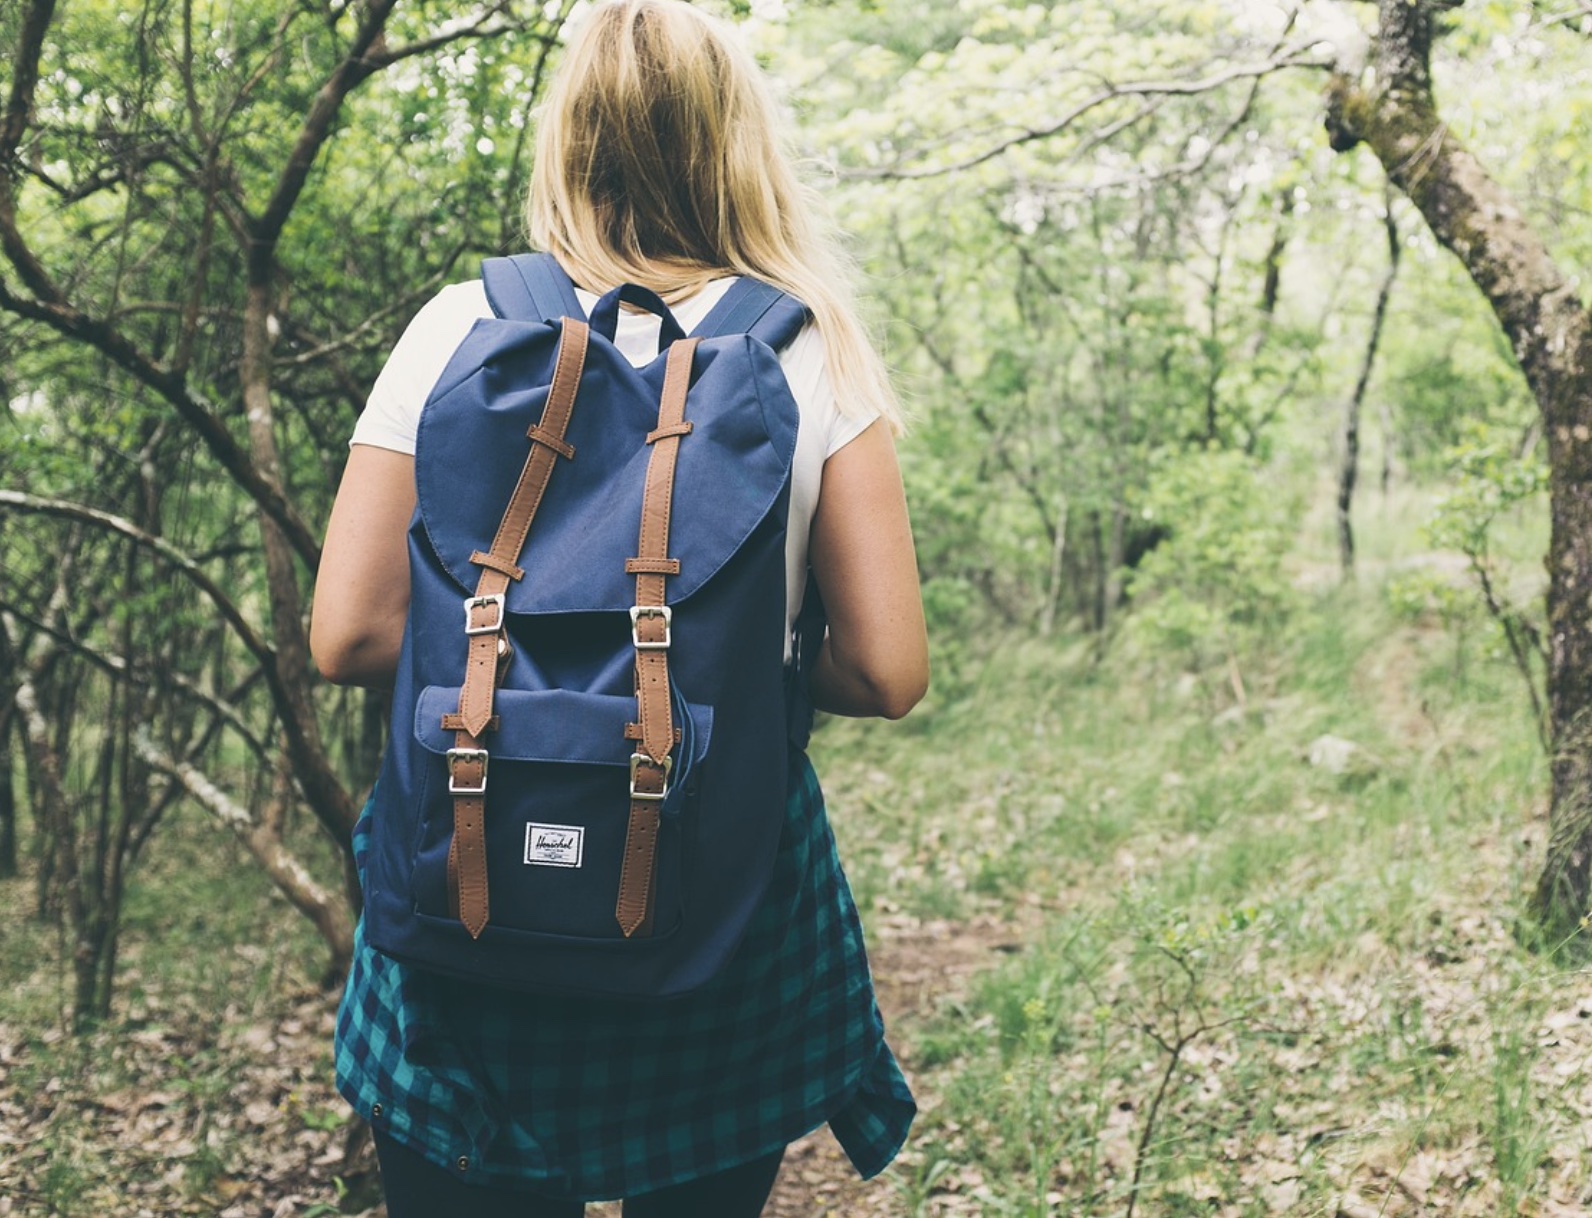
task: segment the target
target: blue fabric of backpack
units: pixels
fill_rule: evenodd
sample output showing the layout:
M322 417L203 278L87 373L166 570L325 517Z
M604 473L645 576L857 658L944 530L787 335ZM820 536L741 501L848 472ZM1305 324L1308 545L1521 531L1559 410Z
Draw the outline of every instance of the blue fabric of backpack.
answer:
M565 319L584 317L571 283L552 258L530 255L487 260L482 276L495 316L475 323L435 385L421 414L415 456L417 503L408 538L411 602L394 689L390 739L375 794L365 902L366 934L375 948L406 963L460 978L530 991L641 999L677 996L705 983L731 957L767 883L784 816L789 744L803 744L811 721L801 673L786 668L785 533L799 414L775 353L796 336L808 316L800 303L758 280L740 279L699 325L685 416L693 429L679 441L668 549L681 568L665 582L672 618L669 671L677 743L657 841L650 934L625 936L615 919L635 745L625 731L637 718L631 609L637 584L625 561L636 553L650 432L656 427L667 347L683 334L663 303L643 290L615 289L592 310L589 345L565 439L576 455L555 464L518 561L525 574L508 588L502 612L509 655L497 681L484 810L491 918L477 938L466 931L450 901L447 864L454 817L444 716L458 709L468 646L462 610L481 574L471 555L487 549L528 454L527 430L543 416ZM661 317L660 356L637 369L611 344L621 299L646 301ZM808 604L803 623L809 656L819 624Z

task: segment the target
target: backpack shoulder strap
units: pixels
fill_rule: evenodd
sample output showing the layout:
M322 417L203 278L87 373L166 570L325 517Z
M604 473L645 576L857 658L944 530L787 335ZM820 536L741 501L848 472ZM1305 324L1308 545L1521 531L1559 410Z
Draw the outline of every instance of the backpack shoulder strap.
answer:
M565 316L584 321L585 313L579 303L572 281L551 255L543 253L485 259L482 266L482 277L488 301L499 318L524 321L551 321Z
M775 350L781 349L794 339L808 319L809 313L801 302L769 284L747 277L740 277L692 332L695 337L708 338L744 333L756 338Z

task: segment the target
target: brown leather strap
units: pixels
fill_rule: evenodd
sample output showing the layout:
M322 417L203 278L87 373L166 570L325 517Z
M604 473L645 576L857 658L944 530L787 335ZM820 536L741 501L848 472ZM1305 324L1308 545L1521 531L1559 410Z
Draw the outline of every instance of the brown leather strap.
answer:
M470 560L472 564L496 570L506 575L512 580L517 581L523 578L524 570L512 562L504 562L493 555L486 552L477 550L472 553Z
M624 730L625 740L640 741L642 737L642 729L639 723L627 723ZM674 742L677 746L682 738L682 730L677 726L674 731Z
M512 577L507 570L518 570L517 563L558 454L555 448L532 436L533 443L490 548L491 565L483 565L475 596L469 603L470 653L459 710L471 734L480 735L490 717L494 692L492 677L502 625L501 602L496 607L495 620L490 598L503 596ZM586 322L565 318L549 396L540 425L532 431L543 432L560 442L569 422L583 366L589 332Z
M510 582L524 576L517 563L558 456L572 457L575 451L564 442L585 359L590 328L582 321L565 317L548 399L540 422L528 430L531 448L488 552L472 554L472 561L483 568L473 597L464 602L469 647L455 728L455 745L448 755L449 786L454 799L454 828L448 862L450 896L465 927L477 939L490 919L484 832L488 755L479 738L490 728L505 627L505 594Z
M488 919L488 898L484 827L487 753L467 732L458 732L454 749L448 755L449 790L454 790L454 823L447 864L450 897L472 938L478 938Z
M563 441L561 433L557 434L547 430L538 425L532 425L526 432L527 437L535 442L551 449L559 455L572 460L576 454L573 447Z
M632 800L625 844L616 917L626 939L639 933L645 936L651 934L653 921L653 899L652 884L660 822L660 803ZM660 790L662 786L662 771L658 770Z
M636 681L641 741L631 763L631 808L615 916L625 937L651 931L653 904L653 879L661 805L672 763L668 757L675 741L668 668L668 648L671 641L670 617L665 600L665 580L679 565L667 555L677 453L681 437L688 432L684 414L697 338L675 341L669 351L656 431L647 437L652 449L645 482L637 557L627 562L627 570L637 574L632 636L636 647Z
M685 421L659 427L648 434L645 440L646 444L651 445L662 439L672 436L683 436L691 433L694 426L691 422Z
M672 747L672 727L667 660L667 615L647 612L665 607L665 576L655 571L637 571L635 603L638 609L635 626L639 719L643 728L642 752L660 765ZM668 549L675 466L681 436L672 433L653 444L644 488L637 561L647 564L670 562ZM659 412L659 428L682 422L696 339L686 339L675 342L670 348Z
M625 568L627 573L634 574L647 573L665 575L677 575L680 571L680 565L677 559L651 559L631 558L626 560Z
M463 718L454 711L441 715L441 726L444 731L456 731L464 730ZM500 715L494 714L489 721L486 728L488 733L497 731L500 725Z

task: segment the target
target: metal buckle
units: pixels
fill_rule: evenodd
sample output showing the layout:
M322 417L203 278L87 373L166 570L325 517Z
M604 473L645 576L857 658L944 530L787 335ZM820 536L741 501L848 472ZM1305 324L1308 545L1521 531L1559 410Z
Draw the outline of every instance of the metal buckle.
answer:
M632 801L641 801L658 802L664 800L668 793L668 778L672 770L673 762L672 756L666 756L661 763L656 762L646 754L640 752L632 753L630 761L630 797ZM639 792L636 788L636 777L638 766L644 763L655 766L661 764L664 776L663 788L659 793Z
M632 623L632 637L633 645L637 650L644 651L666 650L670 648L672 636L672 609L667 606L647 606L637 605L631 607L629 612ZM665 626L664 638L660 641L654 642L644 641L639 638L638 621L641 616L662 618Z
M465 634L472 637L479 635L495 633L502 629L504 618L504 597L500 594L470 597L464 600ZM472 613L476 607L494 606L496 610L496 620L489 625L477 626L473 624Z
M454 749L447 750L446 757L448 765L449 783L448 789L451 794L484 794L487 786L488 752L483 749ZM455 765L462 760L479 760L481 767L481 775L479 786L458 786L455 779Z

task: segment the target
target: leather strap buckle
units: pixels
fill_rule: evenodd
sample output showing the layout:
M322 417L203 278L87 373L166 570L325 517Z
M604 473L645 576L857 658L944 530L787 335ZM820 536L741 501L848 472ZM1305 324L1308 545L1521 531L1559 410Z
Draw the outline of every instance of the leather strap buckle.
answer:
M632 639L634 648L639 651L661 651L670 649L672 637L672 608L665 606L634 605L629 610L630 618L632 622ZM639 636L639 618L644 617L661 617L664 624L664 638L660 641L644 641Z
M630 761L630 797L632 801L662 802L668 794L668 778L673 768L673 758L667 755L661 763L654 760L645 753L637 752L632 754ZM638 767L643 765L662 770L663 778L662 789L656 793L637 790L636 783Z
M483 749L466 749L454 748L448 750L446 754L449 778L449 793L454 794L471 794L484 795L487 786L488 752ZM479 784L474 786L459 785L456 775L456 766L460 763L477 763L481 766ZM632 774L634 774L634 761L632 761Z
M505 599L502 593L465 598L463 603L465 618L465 634L471 637L499 632L503 628ZM474 610L488 607L496 609L495 620L485 625L475 625L473 619Z

